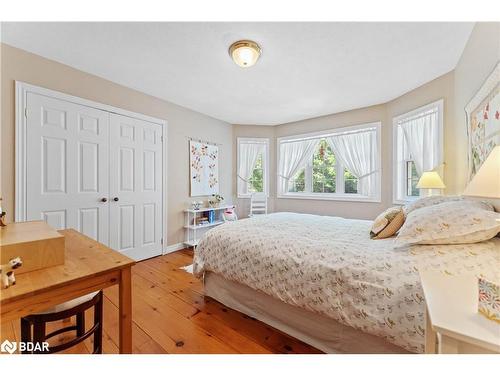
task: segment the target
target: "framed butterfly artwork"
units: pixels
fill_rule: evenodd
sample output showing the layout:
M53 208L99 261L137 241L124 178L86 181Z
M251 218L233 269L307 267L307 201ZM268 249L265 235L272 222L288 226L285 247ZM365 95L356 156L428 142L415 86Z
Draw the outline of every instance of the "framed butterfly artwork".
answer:
M190 197L201 196L206 196L219 193L219 150L218 146L198 141L190 140L189 142L190 158Z

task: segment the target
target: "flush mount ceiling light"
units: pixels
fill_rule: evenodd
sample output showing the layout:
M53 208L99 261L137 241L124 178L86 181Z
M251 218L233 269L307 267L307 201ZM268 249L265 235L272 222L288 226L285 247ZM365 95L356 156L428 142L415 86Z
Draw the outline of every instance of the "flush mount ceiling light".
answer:
M252 66L256 63L260 56L262 51L260 46L256 42L248 40L241 40L232 44L229 48L229 54L235 63L241 67L245 68Z

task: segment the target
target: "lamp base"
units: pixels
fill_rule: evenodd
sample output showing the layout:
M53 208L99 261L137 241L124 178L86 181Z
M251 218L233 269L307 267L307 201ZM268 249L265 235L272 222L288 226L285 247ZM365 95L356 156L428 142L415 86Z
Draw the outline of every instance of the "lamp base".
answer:
M421 188L420 191L420 196L423 197L438 196L443 195L441 189L433 189Z

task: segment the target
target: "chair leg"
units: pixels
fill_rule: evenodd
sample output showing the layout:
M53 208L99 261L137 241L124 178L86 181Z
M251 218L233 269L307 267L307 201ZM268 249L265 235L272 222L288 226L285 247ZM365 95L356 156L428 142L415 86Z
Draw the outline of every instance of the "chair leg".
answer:
M76 314L76 327L77 337L80 337L84 335L85 333L85 311L83 311Z
M103 315L103 295L101 291L100 293L99 300L94 307L94 325L97 325L97 328L94 333L94 349L93 354L102 354L102 337Z
M31 342L31 324L27 319L21 318L21 341L27 343L27 342ZM26 350L22 350L21 354L26 354L30 353L30 352Z
M39 343L41 348L43 342L45 342L46 334L46 324L45 322L41 322L35 321L33 324L33 343ZM35 349L32 353L38 353Z

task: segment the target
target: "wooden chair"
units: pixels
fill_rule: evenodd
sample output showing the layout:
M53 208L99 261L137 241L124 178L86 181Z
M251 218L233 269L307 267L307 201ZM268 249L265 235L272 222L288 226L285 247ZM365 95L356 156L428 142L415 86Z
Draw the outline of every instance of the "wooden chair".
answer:
M21 341L25 342L42 343L52 337L68 331L76 331L76 337L73 339L62 344L50 347L48 351L32 352L23 351L23 354L51 354L65 350L78 344L92 335L94 336L93 354L102 354L102 333L103 311L103 292L99 291L75 299L68 302L57 305L50 309L43 312L34 314L21 318ZM69 319L74 316L76 317L76 325L64 327L48 334L46 332L46 323L61 320ZM87 332L85 329L85 311L94 306L94 324ZM31 329L33 326L33 335Z
M250 210L249 217L251 217L255 215L267 214L267 195L264 193L254 193L251 195Z

